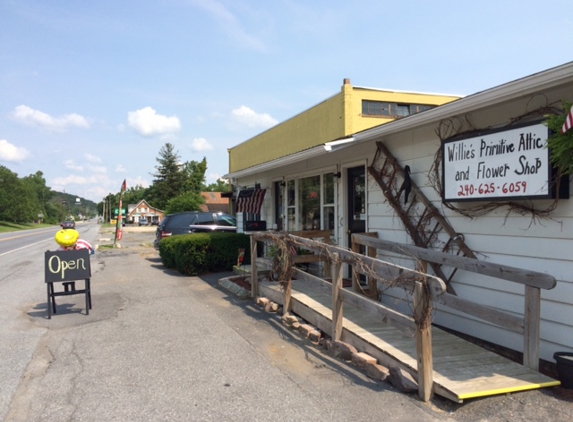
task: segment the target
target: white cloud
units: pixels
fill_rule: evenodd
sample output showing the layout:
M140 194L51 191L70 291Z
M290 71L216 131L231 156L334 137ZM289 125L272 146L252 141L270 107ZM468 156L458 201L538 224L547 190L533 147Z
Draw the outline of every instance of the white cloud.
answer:
M21 148L17 147L6 140L1 138L0 143L0 161L15 162L20 162L29 156L29 152L25 148Z
M277 124L279 121L273 118L267 113L257 113L253 110L246 106L243 105L237 109L232 110L231 114L233 119L238 122L249 127L254 128L269 128Z
M229 10L225 5L218 1L211 0L207 1L203 0L190 0L194 5L207 11L227 34L232 41L237 42L242 46L249 49L259 51L265 51L266 49L264 42L257 38L247 33L247 32L237 17L229 11Z
M96 172L97 168L91 168L87 164L87 170L95 171L88 176L70 175L64 177L60 177L49 180L49 185L54 191L76 192L80 196L91 200L95 202L100 202L109 193L119 193L122 182L124 177L113 179L105 172ZM149 181L141 176L134 178L127 178L127 188L139 185L145 188L150 186Z
M131 112L128 112L128 125L144 136L167 135L179 131L181 127L179 118L175 116L170 117L157 114L153 108L148 107Z
M84 185L90 183L90 178L87 178L82 176L72 175L67 175L69 176L55 178L52 183L55 185L59 186L64 187L71 184L82 185Z
M192 141L191 146L192 151L200 152L204 151L213 150L213 146L205 139L203 138L196 138Z
M121 164L118 164L116 167L115 171L122 174L127 173L127 169Z
M102 161L100 157L94 155L89 153L85 153L84 155L86 160L89 162L94 163L101 163Z
M134 187L138 185L139 185L145 188L149 187L150 185L149 181L145 179L140 176L139 176L135 178L131 178L127 179L127 188Z
M88 164L88 170L94 173L105 174L107 173L107 168L104 166L99 166Z
M207 184L214 183L216 183L220 178L221 180L221 174L215 172L211 172L206 175L206 180ZM226 181L228 179L222 179Z
M92 173L103 174L107 173L107 168L102 165L98 165L103 161L98 157L88 153L84 153L85 163L81 164L77 164L75 160L71 159L64 161L64 165L67 169L78 172L82 172L87 171Z
M38 110L35 110L25 105L21 105L16 107L11 116L16 120L29 125L42 127L49 130L62 131L72 127L89 128L90 124L86 118L76 113L69 114L58 117L54 117L48 114Z
M70 159L67 160L63 162L66 168L71 170L78 171L83 171L84 169L82 165L76 164L74 160Z

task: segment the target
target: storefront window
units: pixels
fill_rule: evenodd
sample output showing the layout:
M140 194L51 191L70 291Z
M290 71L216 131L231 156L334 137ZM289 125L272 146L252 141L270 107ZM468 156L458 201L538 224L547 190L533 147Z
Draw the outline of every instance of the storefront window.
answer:
M325 174L287 181L286 189L287 201L287 231L315 230L330 230L334 236L335 218L335 181L332 173L325 173Z
M335 190L334 173L328 173L323 175L323 195L324 201L322 211L323 221L322 225L322 229L331 231L331 235L334 236L335 218L334 206L335 202Z
M300 222L303 230L316 230L320 229L321 219L321 195L320 176L314 176L312 177L304 178L299 180L299 198Z
M296 189L295 180L289 180L287 183L287 225L288 231L297 231L296 224Z

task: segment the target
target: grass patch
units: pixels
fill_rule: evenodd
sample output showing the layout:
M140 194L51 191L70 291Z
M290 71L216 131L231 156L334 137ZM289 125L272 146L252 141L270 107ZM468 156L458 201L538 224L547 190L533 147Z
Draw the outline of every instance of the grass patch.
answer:
M99 244L98 247L98 249L111 249L115 246L112 244Z
M0 232L12 232L16 231L34 229L50 227L57 227L56 225L50 224L23 223L25 224L6 222L0 221Z
M113 244L100 244L98 245L98 249L112 249L119 248L124 249L126 248L122 246L118 243L119 244L115 244L111 243Z

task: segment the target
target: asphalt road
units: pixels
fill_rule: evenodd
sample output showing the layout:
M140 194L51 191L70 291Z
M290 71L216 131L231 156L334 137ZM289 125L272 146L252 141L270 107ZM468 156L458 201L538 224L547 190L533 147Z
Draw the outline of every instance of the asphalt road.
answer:
M34 317L38 314L44 314L46 299L46 289L44 281L44 251L58 248L53 238L59 227L55 226L52 228L5 233L0 236L0 402L0 420L5 416L11 400L24 372L27 367L40 339L46 334L46 329L34 323ZM99 234L99 225L84 223L79 230L86 239L95 239Z
M42 265L28 255L21 264L22 288L2 288L18 306L2 298L2 339L10 339L11 348L3 348L1 367L2 385L0 416L5 421L401 421L569 421L573 419L573 403L540 391L503 396L457 405L437 399L428 405L420 402L416 395L401 394L388 384L371 380L351 365L334 359L284 326L277 315L265 313L249 300L241 300L217 286L218 279L230 275L226 273L197 277L186 277L165 269L152 245L155 228L127 228L119 249L100 247L92 260L92 310L86 315L83 295L58 298L58 314L46 320ZM113 231L100 232L94 242L101 245L113 243ZM5 277L0 287L14 284ZM25 300L21 301L15 295L24 291Z

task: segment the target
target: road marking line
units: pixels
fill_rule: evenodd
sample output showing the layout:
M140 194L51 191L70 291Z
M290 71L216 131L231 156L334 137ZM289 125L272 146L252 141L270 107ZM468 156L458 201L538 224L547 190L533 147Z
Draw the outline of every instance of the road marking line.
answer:
M27 233L10 237L0 239L0 242L10 240L15 239L32 235L37 234L39 233L28 232L30 233ZM47 229L45 230L54 230L51 228Z
M0 254L0 257L8 254L14 252L39 244L53 239L51 238L50 238L34 243L16 249L3 253Z

